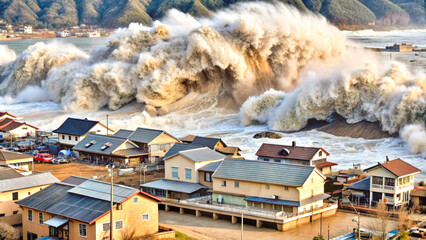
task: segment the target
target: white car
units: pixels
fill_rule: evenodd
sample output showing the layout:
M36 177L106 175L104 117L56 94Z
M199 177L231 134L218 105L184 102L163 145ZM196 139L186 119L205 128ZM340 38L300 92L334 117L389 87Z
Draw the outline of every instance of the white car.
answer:
M59 157L57 159L56 157L53 161L53 163L58 164L64 163L68 163L70 162L67 158Z

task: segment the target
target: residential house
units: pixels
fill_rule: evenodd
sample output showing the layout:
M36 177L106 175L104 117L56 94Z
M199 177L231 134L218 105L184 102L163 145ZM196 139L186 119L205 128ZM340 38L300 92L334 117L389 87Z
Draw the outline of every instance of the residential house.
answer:
M419 174L421 171L417 168L400 159L397 159L389 161L389 158L386 158L386 162L375 165L364 170L366 172L370 175L369 201L369 205L376 205L380 200L393 207L398 207L409 203L410 199L410 193L414 188L414 175Z
M98 240L109 239L110 231L110 205L111 189L109 183L75 176L71 176L61 182L55 183L39 192L28 197L18 202L22 209L23 240L41 239L90 240ZM158 205L159 199L133 188L121 185L114 184L113 191L113 223L114 239L121 239L122 233L125 232L135 231L136 236L140 237L158 232Z
M16 120L20 119L21 118L7 112L0 112L0 121L7 118L9 119Z
M219 138L215 138L205 137L195 136L191 144L205 146L211 149L221 153L225 155L230 158L242 158L240 154L241 149L237 147L227 146L223 140ZM185 141L190 138L189 135L184 139Z
M0 165L6 165L17 170L18 171L22 172L24 174L31 174L34 168L33 156L31 155L15 152L4 150L0 150Z
M303 213L322 208L324 204L324 200L331 196L324 193L324 186L325 178L317 168L309 166L284 164L254 160L230 159L224 159L213 175L213 191L212 200L217 203L250 207L261 209L275 210L293 214Z
M356 182L349 186L348 186L347 190L348 190L350 195L349 197L351 202L352 202L357 205L367 205L369 204L370 192L370 177L368 177Z
M30 34L33 32L32 26L26 25L20 25L19 27L19 31Z
M192 134L188 135L184 137L180 138L180 140L182 143L191 144L196 136L194 135L190 135Z
M115 132L108 128L100 122L86 119L68 118L60 127L53 131L53 132L58 134L59 145L63 148L71 148L78 143L90 133L105 135L113 134Z
M120 129L116 132L115 132L113 136L124 138L129 138L132 134L134 131L124 129Z
M36 137L36 133L38 129L38 128L29 124L25 122L18 122L17 119L20 119L19 118L7 112L0 112L0 138L6 139L8 140L12 138L10 137L17 138Z
M22 222L22 210L16 202L38 192L48 186L56 182L60 181L49 172L33 174L28 176L22 176L14 170L4 166L0 166L0 221L4 221L13 226L19 227Z
M90 133L72 148L79 153L79 158L85 158L97 164L107 164L113 162L118 166L129 167L134 167L148 160L149 153L140 149L137 144L125 138L114 136L101 135L97 134Z
M127 138L135 143L143 150L149 152L149 162L153 163L155 162L159 162L173 145L181 141L170 134L162 130L151 129L145 128L138 128Z
M164 158L165 168L165 179L143 184L141 186L144 191L159 197L177 199L185 199L208 195L207 189L212 185L212 179L211 175L214 170L211 164L213 163L222 161L225 157L224 155L205 147L202 148L186 149ZM207 168L200 171L203 167Z
M422 210L423 208L423 213L426 209L426 187L424 186L419 186L412 190L410 194L411 202L413 206L419 206Z
M296 142L294 140L291 146L285 145L269 144L265 143L260 147L256 153L256 156L258 156L258 160L265 161L288 164L304 165L311 166L315 166L324 174L329 174L331 171L331 167L338 164L332 163L327 161L328 152L322 148L296 146Z

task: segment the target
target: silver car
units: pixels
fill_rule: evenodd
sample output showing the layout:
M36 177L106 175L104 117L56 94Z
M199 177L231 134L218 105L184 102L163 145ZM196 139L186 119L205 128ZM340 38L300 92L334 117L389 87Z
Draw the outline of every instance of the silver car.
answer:
M70 161L66 158L62 157L57 157L59 158L55 158L53 161L53 163L58 164L65 163L69 163Z

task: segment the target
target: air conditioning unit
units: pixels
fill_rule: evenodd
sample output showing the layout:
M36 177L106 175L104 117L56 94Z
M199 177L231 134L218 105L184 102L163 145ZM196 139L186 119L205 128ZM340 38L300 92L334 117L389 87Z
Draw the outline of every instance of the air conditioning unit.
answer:
M279 196L278 198L278 195L272 195L272 199L277 200L278 200Z

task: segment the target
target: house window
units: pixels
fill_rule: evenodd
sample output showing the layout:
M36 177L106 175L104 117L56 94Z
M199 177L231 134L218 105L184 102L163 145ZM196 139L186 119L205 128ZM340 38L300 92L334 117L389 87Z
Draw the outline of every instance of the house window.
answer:
M398 181L399 185L402 185L402 178L399 178Z
M0 217L5 217L5 213L0 213Z
M323 156L322 155L322 151L319 151L319 157Z
M13 211L13 215L19 214L18 213L17 209L16 211Z
M101 132L101 130L97 130L97 133Z
M185 169L185 179L191 179L192 177L192 170L190 169Z
M385 185L388 186L395 186L395 179L393 178L389 178L385 177Z
M133 199L133 203L136 204L138 203L138 197L134 197Z
M28 210L28 221L31 222L33 221L33 211L29 209Z
M110 224L108 223L103 223L102 227L103 225L103 231L106 232L104 231L109 231L110 229Z
M79 235L82 237L87 237L87 232L86 225L84 224L79 224Z
M281 160L277 159L275 159L274 162L279 163L281 163Z
M178 173L178 168L176 167L172 167L172 178L179 178Z
M69 140L71 141L71 136L69 136Z
M117 204L116 210L117 209L118 210L122 210L123 209L123 205L121 204Z
M118 220L120 221L115 221L115 228L116 230L120 230L123 229L123 220Z
M286 186L285 185L284 190L288 191L290 189Z
M75 141L78 141L78 137L75 137Z
M239 188L239 182L237 181L235 181L234 186L235 188Z
M311 183L314 183L314 178L312 176L311 181Z
M44 216L42 212L39 212L38 216L39 214L39 223L40 225L44 225Z
M265 187L268 191L270 189L270 185L265 185Z
M209 172L205 172L204 175L204 181L208 182L212 182L211 173Z
M65 135L62 135L62 139L64 140L65 139Z
M12 199L14 200L18 200L18 192L13 192L12 195Z
M383 177L373 176L373 183L371 184L379 185L383 185Z
M311 190L311 195L313 198L314 194L314 190Z
M226 181L222 181L221 184L221 186L226 187Z
M149 219L149 214L143 214L142 217L142 221L148 221Z

